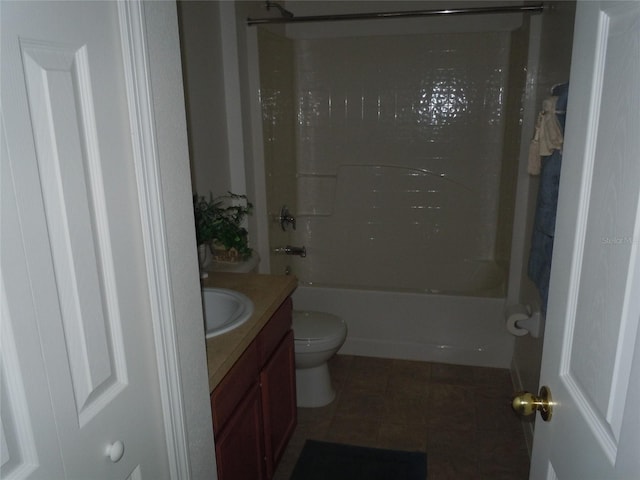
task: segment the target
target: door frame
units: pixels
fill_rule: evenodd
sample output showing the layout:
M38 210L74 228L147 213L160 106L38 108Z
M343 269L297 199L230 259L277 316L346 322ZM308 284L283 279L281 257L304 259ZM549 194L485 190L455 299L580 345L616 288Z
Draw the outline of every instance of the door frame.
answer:
M160 163L155 125L144 9L143 1L117 2L124 67L126 92L131 126L133 158L135 168L145 260L148 282L153 332L168 459L171 479L190 479L190 468L185 409L183 403L176 322L173 300L160 170Z

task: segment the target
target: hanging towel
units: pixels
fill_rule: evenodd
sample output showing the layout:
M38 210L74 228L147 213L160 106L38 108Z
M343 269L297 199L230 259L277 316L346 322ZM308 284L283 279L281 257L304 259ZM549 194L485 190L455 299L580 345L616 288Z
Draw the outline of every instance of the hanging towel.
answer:
M555 229L557 205L562 160L561 141L560 146L541 158L540 179L531 244L528 268L528 275L538 288L541 299L541 310L546 313ZM565 83L554 87L552 94L557 96L553 102L553 111L551 115L555 118L561 138L564 130L568 92L568 84Z
M561 126L555 113L565 113L557 111L558 96L553 96L545 99L542 103L542 110L539 114L537 119L534 136L530 143L528 165L528 173L532 175L539 175L541 170L541 156L548 156L552 154L554 150L561 150L563 143L563 136Z
M531 247L528 268L528 275L538 288L541 299L541 309L545 313L548 295L555 230L557 204L562 158L560 150L555 150L552 155L543 157L533 231L531 239Z

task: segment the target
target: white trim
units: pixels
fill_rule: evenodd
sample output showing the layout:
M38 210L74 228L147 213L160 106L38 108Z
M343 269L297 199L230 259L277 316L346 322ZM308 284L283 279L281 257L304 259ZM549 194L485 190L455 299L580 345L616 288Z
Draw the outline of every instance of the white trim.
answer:
M183 402L176 327L168 253L153 107L151 89L143 3L139 1L118 2L118 10L131 129L145 257L149 287L149 292L162 407L171 479L187 479L191 477L185 414Z

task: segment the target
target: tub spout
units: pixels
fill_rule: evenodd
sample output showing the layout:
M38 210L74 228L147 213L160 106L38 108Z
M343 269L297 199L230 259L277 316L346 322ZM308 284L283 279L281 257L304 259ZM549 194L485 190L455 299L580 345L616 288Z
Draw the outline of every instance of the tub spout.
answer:
M304 246L298 247L288 245L284 247L279 247L274 249L274 253L289 255L296 255L302 257L306 257L306 249Z

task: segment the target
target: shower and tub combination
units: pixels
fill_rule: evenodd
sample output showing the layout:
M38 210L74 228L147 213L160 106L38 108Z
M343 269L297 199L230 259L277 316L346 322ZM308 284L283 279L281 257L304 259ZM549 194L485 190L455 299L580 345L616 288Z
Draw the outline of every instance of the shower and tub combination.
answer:
M341 351L346 353L508 368L514 341L505 329L503 315L507 293L520 145L521 102L526 78L528 14L470 16L437 24L421 18L419 23L397 20L334 28L329 23L315 29L294 24L278 31L258 26L260 89L267 207L272 219L268 231L271 273L293 272L301 281L294 297L295 308L333 313L345 320L350 331ZM289 222L282 223L284 205Z
M512 337L504 330L503 314L506 283L505 268L492 259L481 256L478 233L481 214L473 203L474 193L431 174L402 167L375 166L347 166L339 167L333 206L339 210L322 214L305 211L299 201L298 229L292 233L293 243L306 245L306 258L291 257L290 263L300 282L294 297L296 308L330 311L344 319L349 326L349 336L342 352L354 354L506 367L510 361ZM443 206L455 205L470 216L462 222Z

